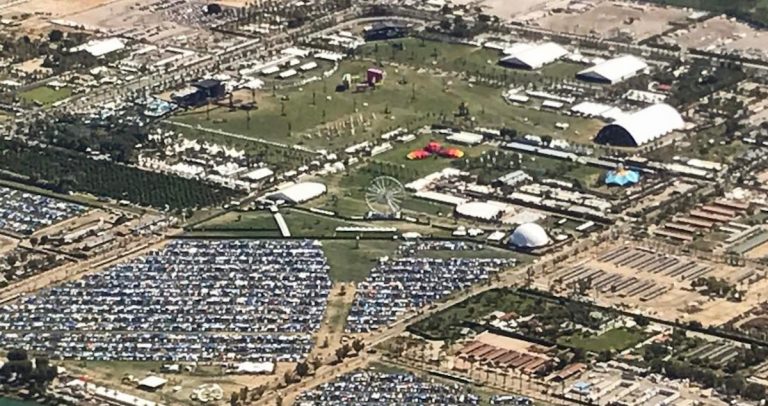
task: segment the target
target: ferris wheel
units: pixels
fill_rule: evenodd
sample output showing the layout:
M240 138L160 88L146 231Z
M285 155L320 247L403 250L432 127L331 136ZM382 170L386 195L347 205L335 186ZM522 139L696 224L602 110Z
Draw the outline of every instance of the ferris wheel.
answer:
M381 176L372 180L366 190L365 197L367 203L370 210L379 214L386 215L392 215L400 212L401 208L401 203L405 196L405 190L402 184L395 178L388 176Z

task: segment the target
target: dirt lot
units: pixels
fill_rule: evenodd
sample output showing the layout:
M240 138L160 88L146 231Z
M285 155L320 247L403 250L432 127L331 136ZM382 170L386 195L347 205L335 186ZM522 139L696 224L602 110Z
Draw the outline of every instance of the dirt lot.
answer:
M2 235L0 235L0 255L4 254L12 250L17 246L18 242L18 241L12 238Z
M582 13L565 13L551 14L536 21L535 24L547 29L584 35L589 34L596 34L606 38L615 37L622 31L631 32L635 40L641 40L648 37L659 34L671 27L670 22L685 19L688 13L681 9L665 8L625 4L609 2L603 2L598 4L593 8Z
M546 9L554 6L567 4L567 0L517 0L513 1L507 0L454 0L453 4L481 4L489 14L496 15L500 18L507 19L524 14Z
M746 258L753 259L757 259L762 258L768 256L768 243L764 243L748 251L744 254Z
M71 14L77 13L109 3L114 0L6 0L0 0L0 15L3 18L9 18L23 14L32 14L31 17L23 21L21 27L23 31L33 33L44 32L51 29L50 19L62 18Z
M738 50L745 51L752 50L756 56L768 57L768 32L755 30L746 24L718 16L697 24L688 30L680 30L664 38L687 47L712 51L723 50Z

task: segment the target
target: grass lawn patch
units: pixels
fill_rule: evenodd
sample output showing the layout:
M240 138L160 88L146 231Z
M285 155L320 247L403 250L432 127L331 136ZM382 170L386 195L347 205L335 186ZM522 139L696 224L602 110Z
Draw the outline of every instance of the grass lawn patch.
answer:
M225 213L222 215L209 220L196 226L194 230L250 230L257 231L266 230L275 231L279 230L272 213L264 211L243 212L235 211Z
M647 338L647 334L642 331L624 328L615 328L597 336L576 336L564 337L559 340L559 343L564 345L598 353L611 350L620 351L630 348L638 344Z
M385 240L362 240L358 241L350 240L323 240L322 242L324 251L330 266L330 276L333 281L340 282L359 282L364 281L380 257L387 256L392 256L395 252L399 244L397 241Z
M460 103L465 102L477 124L493 127L511 126L522 132L561 137L578 140L582 137L590 139L602 125L599 121L565 116L558 113L510 105L503 100L501 89L466 82L454 75L401 66L384 65L388 78L374 90L335 92L336 85L341 83L343 74L363 76L372 63L363 61L345 61L332 77L307 84L300 88L289 88L258 91L258 108L250 113L250 122L246 111L222 106L202 107L177 114L171 120L205 128L216 129L248 137L263 139L288 145L303 145L311 148L337 151L354 144L375 139L377 134L400 127L412 127L446 120L457 121L454 116ZM566 122L572 126L567 130L561 131L555 128L555 122Z
M67 87L56 89L46 86L39 86L20 93L19 97L27 103L37 103L43 106L48 106L56 102L67 98L72 95L72 90Z

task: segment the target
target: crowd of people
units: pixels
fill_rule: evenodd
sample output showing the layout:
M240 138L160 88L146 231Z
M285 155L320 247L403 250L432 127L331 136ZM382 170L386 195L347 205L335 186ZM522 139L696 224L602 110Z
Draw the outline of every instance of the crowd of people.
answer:
M30 235L40 229L86 212L87 207L44 196L7 188L0 186L0 230L26 235Z
M310 334L318 329L324 314L331 285L326 259L319 243L312 241L266 240L174 240L163 250L110 268L105 271L47 289L35 295L23 298L19 303L6 306L0 311L0 330L34 332L38 334L25 336L28 346L55 345L70 348L84 348L81 338L93 344L80 331L119 332L127 337L144 337L140 333L161 332L168 334L180 333L202 352L206 339L200 334L217 333L265 334ZM126 343L118 340L113 349L111 338L106 337L103 346L111 351ZM172 347L175 340L157 339L160 348ZM54 342L49 331L67 332ZM69 351L67 357L76 356L78 351ZM90 352L91 358L97 358L97 352ZM5 334L2 346L7 347ZM98 357L110 356L100 352Z
M394 374L372 371L358 371L344 375L329 383L324 384L312 390L302 393L294 403L299 406L309 406L320 405L327 406L357 404L355 405L480 405L479 397L468 392L464 386L459 384L445 384L423 380L412 374Z
M487 259L475 258L452 258L448 259L432 258L405 257L401 258L380 260L366 280L358 285L356 296L347 320L346 331L352 333L370 332L395 321L398 317L407 311L427 306L454 292L468 288L489 278L495 273L515 263L511 259L491 258Z

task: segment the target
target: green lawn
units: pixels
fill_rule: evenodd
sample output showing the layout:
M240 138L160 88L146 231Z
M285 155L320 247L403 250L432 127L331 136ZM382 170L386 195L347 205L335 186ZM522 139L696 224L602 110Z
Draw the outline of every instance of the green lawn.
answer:
M341 64L340 69L330 78L308 84L303 87L278 90L274 96L271 89L258 92L258 109L253 111L249 123L245 111L216 106L206 115L207 107L180 113L171 120L282 143L304 145L314 149L339 150L362 141L374 139L378 134L399 127L413 127L442 121L460 123L464 119L453 117L460 103L465 102L476 121L467 125L481 124L492 127L511 126L524 133L545 134L579 140L581 136L590 139L601 126L599 121L563 116L555 112L544 111L507 104L501 96L502 90L477 84L473 85L455 76L446 76L430 71L418 71L413 68L385 66L388 77L377 89L358 93L353 91L335 92L335 88L345 73L361 75L371 66L370 62L348 61ZM568 122L572 127L565 131L555 129L555 122Z
M222 215L209 220L196 226L196 230L264 230L270 230L277 231L278 227L271 212L264 211L255 211L251 212L228 212Z
M355 51L357 56L372 60L393 62L404 65L419 66L433 66L447 71L464 72L470 75L477 74L506 78L510 81L533 81L546 78L574 78L578 71L583 70L585 66L573 63L561 62L554 63L538 71L517 70L503 67L497 64L502 54L497 51L469 45L455 44L410 38L371 42Z
M31 103L37 102L44 106L48 106L56 102L67 98L72 95L72 89L65 87L59 88L58 90L47 86L39 86L21 93L19 95L20 98L26 102Z
M395 252L399 244L397 241L385 240L363 240L359 241L349 240L322 240L323 248L330 266L330 276L333 281L344 282L361 282L366 278L380 257L387 256L392 256Z
M636 345L646 339L648 335L641 331L622 328L618 328L607 331L599 336L592 336L588 337L578 336L564 337L559 340L559 343L567 346L579 348L597 353L610 350L622 351Z

